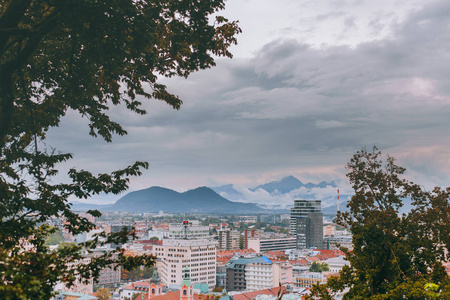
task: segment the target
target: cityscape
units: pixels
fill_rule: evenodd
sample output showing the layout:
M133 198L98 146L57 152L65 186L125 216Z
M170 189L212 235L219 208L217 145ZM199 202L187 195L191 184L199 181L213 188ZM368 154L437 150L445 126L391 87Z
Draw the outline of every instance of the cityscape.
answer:
M349 231L333 223L330 216L323 216L320 200L295 200L290 213L241 215L239 213L206 215L202 214L175 214L161 211L157 213L136 213L107 211L99 218L94 218L84 212L78 212L83 216L89 218L97 226L92 231L74 236L65 230L62 222L51 224L59 229L48 241L51 248L60 247L61 243L85 243L101 232L112 233L120 231L124 228L133 229L137 238L122 244L108 244L98 248L92 253L86 253L82 260L73 263L85 264L92 258L117 247L125 248L125 254L130 256L141 255L153 255L156 259L155 265L148 270L143 266L129 272L119 268L108 267L101 270L99 278L87 284L80 282L70 287L57 285L60 296L82 294L93 295L106 288L111 294L111 299L172 299L176 297L182 300L185 288L192 299L205 295L219 295L225 291L228 296L245 298L247 293L253 297L258 294L275 299L280 289L287 289L299 299L316 283L325 283L330 276L336 276L344 266L348 264L340 247L352 248L352 237ZM186 286L187 279L190 284Z
M450 300L450 84L450 2L446 0L375 1L361 0L58 0L0 0L0 300Z

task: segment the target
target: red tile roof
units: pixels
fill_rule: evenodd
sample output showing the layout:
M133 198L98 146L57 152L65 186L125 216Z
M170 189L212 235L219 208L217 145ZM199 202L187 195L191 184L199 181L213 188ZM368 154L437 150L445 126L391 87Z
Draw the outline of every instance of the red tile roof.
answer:
M148 293L143 293L138 296L135 300L147 300L149 299L154 300L180 300L180 290L172 292L167 292L166 294L158 296L151 297L148 297ZM193 300L199 300L199 296L198 294L194 294L193 296Z
M257 295L268 295L277 296L280 291L280 289L285 290L285 287L273 287L275 288L261 290L252 292L248 292L240 294L235 295L233 296L233 300L250 300L254 299Z
M133 290L138 290L144 288L148 288L149 284L149 281L147 280L145 281L139 281L125 287L124 288L124 289Z

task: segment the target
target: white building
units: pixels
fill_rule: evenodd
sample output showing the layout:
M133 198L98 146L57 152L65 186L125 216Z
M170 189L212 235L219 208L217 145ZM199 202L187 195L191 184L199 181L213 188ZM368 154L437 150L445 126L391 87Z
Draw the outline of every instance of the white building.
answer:
M206 239L167 239L163 241L163 245L156 245L153 249L153 253L160 261L160 272L162 283L167 286L174 284L181 284L183 277L183 271L187 266L190 271L190 277L193 283L204 283L208 284L210 289L214 288L216 281L216 247Z
M249 291L255 291L277 287L281 284L288 284L292 282L292 267L288 264L270 263L251 263L246 266L245 270L246 290Z
M343 255L338 257L330 258L324 261L323 262L328 264L329 268L329 272L334 273L339 273L345 265L350 265L349 261L345 260Z
M325 276L326 272L321 273L319 272L303 272L305 273L300 273L295 279L295 286L299 288L306 288L306 287L310 288L315 284L325 284L327 281L327 277Z
M198 220L191 220L189 221L183 221L183 224L169 224L169 239L185 239L183 238L192 239L209 239L209 226L202 226Z
M277 250L284 251L291 249L296 249L296 237L289 235L284 236L276 235L265 237L256 237L248 238L248 247L256 251L256 252L273 251Z
M155 237L159 239L160 240L162 240L169 237L169 232L170 231L159 228L154 228L156 229L148 230L147 232L147 236L149 239Z
M240 216L239 219L240 222L243 222L247 224L252 224L256 223L258 218L256 217L258 216Z

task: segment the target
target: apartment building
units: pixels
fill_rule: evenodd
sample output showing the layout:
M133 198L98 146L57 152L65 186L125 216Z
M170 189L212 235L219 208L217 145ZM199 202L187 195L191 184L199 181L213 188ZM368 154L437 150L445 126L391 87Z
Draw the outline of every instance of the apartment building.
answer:
M208 284L211 290L216 284L216 246L205 239L165 239L162 245L155 245L153 249L153 254L156 255L159 261L161 280L164 285L168 286L172 284L181 284L183 279L183 271L188 267L190 271L190 277L193 283L204 283Z
M265 289L269 289L273 287L278 287L280 283L283 284L288 284L292 282L292 268L289 264L281 263L251 263L247 265L245 272L246 286L246 291L255 291Z
M269 235L267 236L263 236L248 238L248 248L255 250L256 252L273 251L279 250L284 251L291 249L296 249L296 237L289 235Z
M246 269L248 265L253 264L273 264L267 257L258 255L251 255L247 256L241 256L232 258L228 263L226 269L226 287L227 291L242 291L247 289Z
M239 232L235 230L231 230L230 228L222 228L224 229L220 229L217 231L219 239L219 243L218 248L221 250L232 250L239 249L239 236L240 238Z
M298 288L311 288L313 285L318 284L323 284L327 282L327 278L324 273L316 272L303 272L305 273L300 273L295 279L295 286Z
M76 274L76 279L73 285L69 287L65 284L60 282L56 284L54 289L57 291L69 292L85 294L89 295L93 293L93 285L94 281L91 277L86 284L86 282L80 276ZM90 263L92 259L92 255L90 255L82 258L82 259L69 262L66 264L70 268L75 268L82 263L86 265Z

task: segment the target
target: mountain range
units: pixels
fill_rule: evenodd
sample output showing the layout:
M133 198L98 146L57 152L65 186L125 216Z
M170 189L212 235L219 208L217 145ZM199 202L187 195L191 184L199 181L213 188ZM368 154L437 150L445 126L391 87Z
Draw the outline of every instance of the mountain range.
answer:
M169 189L155 186L149 188L128 193L112 205L94 205L75 203L72 208L75 210L83 210L92 209L127 212L151 212L155 213L160 211L176 213L253 213L264 212L264 209L252 203L233 202L224 198L208 187L201 187L181 193Z
M128 193L113 204L105 205L96 205L74 202L72 208L76 210L85 210L92 209L129 212L156 212L160 211L178 213L263 213L269 211L289 212L289 208L293 205L293 199L319 199L323 201L323 207L329 207L330 212L334 210L332 206L335 202L335 193L336 185L335 181L327 182L323 181L317 184L309 182L305 184L293 176L288 176L278 181L274 181L251 188L244 189L241 187L237 189L231 184L215 187L201 187L181 193L170 189L156 186ZM318 198L318 192L322 195L333 193L333 195L322 198Z

